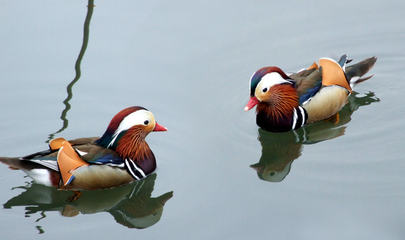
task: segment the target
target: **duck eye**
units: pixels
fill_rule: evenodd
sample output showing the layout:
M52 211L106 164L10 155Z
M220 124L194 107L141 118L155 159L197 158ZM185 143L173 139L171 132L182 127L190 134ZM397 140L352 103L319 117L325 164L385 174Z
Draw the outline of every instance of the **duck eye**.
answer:
M268 88L265 88L262 90L264 93L268 91Z
M148 125L149 123L148 119L147 121L146 119L144 122L144 125Z

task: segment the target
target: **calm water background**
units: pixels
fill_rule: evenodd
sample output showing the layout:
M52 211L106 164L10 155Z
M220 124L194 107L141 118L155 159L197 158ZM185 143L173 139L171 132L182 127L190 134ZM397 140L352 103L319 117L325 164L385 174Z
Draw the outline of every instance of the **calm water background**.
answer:
M153 112L158 122L168 128L168 132L150 134L147 139L158 160L152 198L173 191L173 197L166 202L159 221L144 229L129 228L117 223L107 209L96 211L83 210L76 217L63 217L60 206L30 214L28 205L0 209L0 230L3 239L64 239L96 237L103 239L121 238L156 239L405 239L405 224L404 125L404 107L401 99L405 85L403 74L405 66L405 1L337 1L331 2L301 1L205 1L198 3L175 1L96 1L90 24L88 45L81 63L81 74L73 88L65 129L60 115L67 105L62 102L68 97L67 87L76 77L75 65L83 42L83 28L87 12L87 1L9 1L0 3L0 77L0 156L21 156L45 149L50 137L76 138L101 135L112 117L123 108L135 105L144 106ZM259 134L253 110L245 114L243 109L248 99L248 82L252 73L262 66L276 65L287 71L296 71L323 56L337 57L345 53L356 61L375 55L379 59L371 72L375 77L355 88L359 98L374 92L373 103L360 107L342 123L337 136L296 145L295 140L287 140L285 146L297 155L293 162L282 162L289 157L280 156L281 165L291 167L288 175L280 182L263 181L250 165L258 163L267 146L258 140ZM2 164L0 170L0 204L5 203L26 191L21 185L33 189L36 185L20 171L12 171ZM53 191L52 195L65 199L67 192ZM324 125L311 126L314 132ZM47 195L45 188L36 193ZM92 199L96 203L106 196ZM327 127L326 131L333 131L334 127ZM269 151L277 152L277 146Z

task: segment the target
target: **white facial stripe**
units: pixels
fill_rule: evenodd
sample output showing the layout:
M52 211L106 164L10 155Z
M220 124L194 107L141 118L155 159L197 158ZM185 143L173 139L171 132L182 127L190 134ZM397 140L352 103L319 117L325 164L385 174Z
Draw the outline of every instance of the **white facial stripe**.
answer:
M117 136L123 131L125 131L132 127L136 125L143 125L146 120L150 122L148 123L153 125L153 129L156 123L154 117L152 113L146 110L141 109L130 114L123 119L115 132L113 136L113 140L110 142L109 146L113 145L115 141Z
M276 84L278 84L289 82L287 81L277 72L271 72L262 77L261 83L262 82L272 86Z
M273 86L279 84L286 83L290 83L282 77L279 73L275 72L271 72L262 77L262 78L255 91L255 95L257 96L261 94L263 89L265 88L269 89Z
M250 92L252 79L256 72L254 72L250 78L249 83L249 94L250 96Z

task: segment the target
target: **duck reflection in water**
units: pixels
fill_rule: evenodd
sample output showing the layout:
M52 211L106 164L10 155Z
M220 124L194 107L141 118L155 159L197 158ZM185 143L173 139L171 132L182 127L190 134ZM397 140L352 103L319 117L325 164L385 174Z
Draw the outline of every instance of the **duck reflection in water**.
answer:
M324 121L319 122L294 130L287 132L269 132L260 128L258 139L262 146L262 155L258 163L251 165L252 168L256 170L259 178L266 181L273 182L280 182L289 174L291 167L293 161L301 156L304 144L312 144L342 136L345 132L346 128L345 124L350 122L352 113L362 106L368 105L380 100L371 92L359 98L357 92L353 92L349 98L349 102L340 110L338 114L331 118Z
M116 222L130 228L136 228L140 229L150 227L159 221L162 215L164 205L173 195L172 191L155 198L151 197L157 175L154 173L145 179L115 188L91 191L83 191L81 197L74 201L68 201L71 197L72 192L58 190L54 188L34 183L19 188L27 190L12 198L4 204L4 209L9 209L19 206L25 206L26 216L32 216L38 212L41 216L36 222L46 217L46 212L59 211L63 217L73 217L79 214L93 214L101 212L109 212L114 218ZM36 227L42 231L42 227Z

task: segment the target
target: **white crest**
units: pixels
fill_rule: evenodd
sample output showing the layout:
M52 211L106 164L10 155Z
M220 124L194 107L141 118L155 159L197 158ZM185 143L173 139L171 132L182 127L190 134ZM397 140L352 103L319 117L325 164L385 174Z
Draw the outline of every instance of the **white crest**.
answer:
M262 77L262 78L257 87L256 88L255 93L256 97L260 96L262 93L266 92L273 86L279 84L286 83L290 83L290 82L286 80L277 72L271 72ZM263 90L268 89L265 91Z
M136 125L144 125L146 126L150 124L154 124L152 130L155 126L155 119L152 113L146 110L142 109L134 112L130 114L123 118L123 119L115 132L114 132L112 141L109 143L108 147L109 147L114 144L115 141L118 135L123 131L125 131Z

